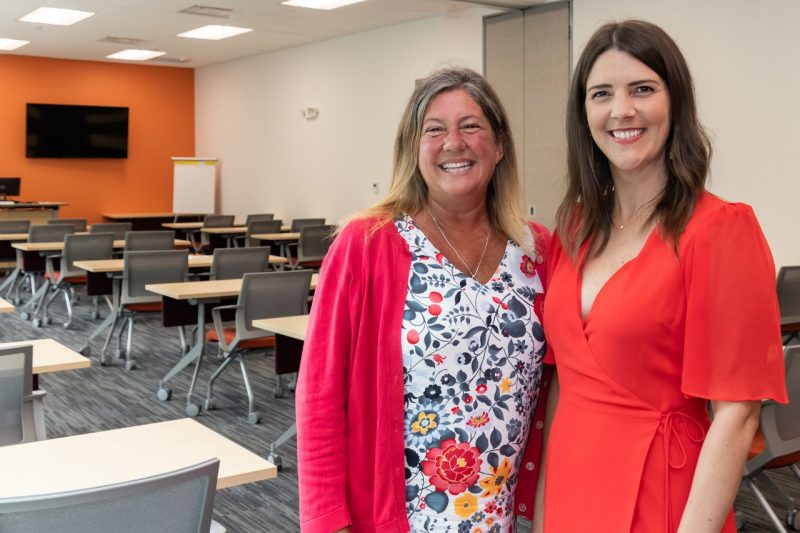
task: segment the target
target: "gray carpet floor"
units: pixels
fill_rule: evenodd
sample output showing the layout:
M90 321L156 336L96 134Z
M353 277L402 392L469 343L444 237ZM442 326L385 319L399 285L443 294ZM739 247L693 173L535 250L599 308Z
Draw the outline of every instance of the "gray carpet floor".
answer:
M118 361L112 366L100 366L94 355L92 368L41 375L40 386L48 392L46 400L46 419L49 438L53 438L185 417L186 394L193 367L189 367L171 381L172 400L165 402L156 399L157 382L178 359L179 345L176 329L161 327L160 317L143 317L137 320L134 333L134 352L138 360L138 368L128 372ZM245 394L238 368L233 366L221 377L215 390L217 410L201 413L196 420L265 458L269 453L269 445L294 421L294 398L289 391L285 398L273 398L275 379L272 356L257 355L247 359L248 368L262 422L254 426L246 422L247 407ZM221 490L217 494L213 517L232 533L291 532L299 530L297 505L296 446L293 438L280 448L284 466L276 479ZM72 327L67 331L57 323L36 329L16 313L0 315L0 342L50 337L74 349L79 349L98 322L90 318L90 306L85 297L75 308L76 316ZM745 533L774 531L764 512L746 488L741 488L735 506L746 518ZM800 498L800 482L785 471L770 472L770 477L790 496ZM212 354L201 367L199 395L194 396L200 404L208 377L216 366L215 347L208 345L208 353ZM64 321L63 303L55 302L50 316L57 321ZM782 517L786 509L777 499L771 501ZM99 352L100 343L92 346L95 355ZM109 352L113 359L113 341ZM580 510L580 502L576 502L576 511Z

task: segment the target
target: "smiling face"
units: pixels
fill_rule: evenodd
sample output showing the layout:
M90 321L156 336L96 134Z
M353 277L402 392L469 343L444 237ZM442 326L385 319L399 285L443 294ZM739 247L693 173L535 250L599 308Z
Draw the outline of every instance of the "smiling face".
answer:
M419 149L419 169L428 189L429 200L439 203L448 203L454 200L465 201L483 201L496 165L503 157L503 147L497 140L490 124L477 102L463 89L455 89L440 93L432 99L423 118Z
M627 52L611 49L598 56L587 77L585 101L586 117L594 141L609 160L612 175L616 178L657 173L662 177L666 175L665 164L665 144L670 131L670 101L667 86L657 73Z

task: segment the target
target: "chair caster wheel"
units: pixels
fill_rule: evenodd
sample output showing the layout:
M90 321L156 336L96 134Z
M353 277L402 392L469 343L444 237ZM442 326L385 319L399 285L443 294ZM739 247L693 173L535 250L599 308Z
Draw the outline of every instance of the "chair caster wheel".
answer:
M280 471L282 470L282 459L280 455L275 453L270 453L268 456L267 460L271 463L276 466L277 470Z
M185 410L186 414L190 417L195 417L199 414L200 410L200 406L196 404L191 403L187 405Z
M80 354L85 356L86 357L90 357L92 352L91 349L91 347L87 346L84 347L79 350L79 352Z
M171 389L166 389L162 387L160 387L157 392L157 396L159 400L164 401L168 401L171 397L172 392Z
M214 400L212 399L206 399L204 402L203 406L204 410L212 410L216 409L216 405Z
M32 326L36 328L38 328L42 326L40 319L36 318L35 317L32 321Z
M283 398L284 396L284 392L282 387L275 387L273 391L273 394L274 398Z
M786 522L787 526L793 531L800 531L800 512L796 509L792 508L787 511Z
M20 316L23 320L27 320L30 318L30 314L28 312L22 311L21 313L20 311Z
M261 418L260 414L256 412L252 412L254 413L249 413L247 416L247 420L249 424L255 425L259 423Z
M41 324L42 326L46 326L50 324L50 319L48 318L42 318L41 320Z
M131 370L136 369L137 365L137 364L136 360L132 359L125 361L125 366L126 370Z

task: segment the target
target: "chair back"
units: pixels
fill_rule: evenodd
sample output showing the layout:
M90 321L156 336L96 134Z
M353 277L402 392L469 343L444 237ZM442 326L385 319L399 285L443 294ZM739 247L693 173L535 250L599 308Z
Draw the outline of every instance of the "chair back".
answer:
M298 245L298 262L301 263L305 261L321 261L327 253L333 240L333 234L335 230L335 225L309 225L301 227Z
M148 284L182 282L188 280L188 250L169 250L165 251L124 252L121 297L120 304L156 302L162 300L160 296L149 291L144 287Z
M210 279L240 279L247 273L265 272L268 268L268 262L270 247L264 247L232 248L218 248L214 250L212 264L210 272Z
M267 214L248 214L245 223L246 226L251 222L255 221L270 220L274 220L274 214L271 213Z
M155 230L153 231L130 231L125 233L125 242L124 251L126 252L141 251L174 250L175 231L169 230Z
M0 234L21 233L28 233L30 226L30 221L26 220L4 220L0 222Z
M92 224L90 228L90 233L112 233L115 240L124 240L126 232L132 231L132 222L113 222L111 223L100 223Z
M291 226L291 232L299 232L302 227L308 225L325 225L325 218L301 218L299 219L293 219Z
M0 446L22 443L24 439L23 405L26 397L31 396L32 378L32 345L23 345L19 347L0 349Z
M28 242L63 242L66 235L76 233L75 226L70 224L56 224L52 225L34 225L30 226L28 234Z
M783 318L793 316L800 317L800 266L785 266L780 268L777 279L777 292L781 317Z
M110 233L91 233L89 234L74 234L65 236L63 254L60 267L62 277L69 276L82 276L86 274L84 270L75 267L73 262L83 260L99 260L112 259L114 235Z
M252 239L250 235L254 234L279 233L282 225L282 220L257 220L247 222L246 235L246 246L257 246L260 244L258 239Z
M58 493L0 499L0 531L7 533L39 533L46 531L65 533L104 532L126 533L143 532L197 533L210 531L220 459L212 459L203 463L150 477L103 486Z
M51 219L46 222L50 225L73 225L76 232L85 232L87 229L87 219Z
M243 275L242 286L237 304L239 308L235 318L237 337L244 339L264 336L264 330L252 327L252 321L256 319L307 314L307 302L312 274L310 270L305 271L252 273Z
M230 227L234 225L234 215L205 215L203 222L203 227L211 228L224 227Z
M769 458L774 458L794 453L800 452L800 345L795 345L784 348L785 359L786 381L789 401L787 405L775 404L764 405L760 419L760 428L764 436L765 450Z

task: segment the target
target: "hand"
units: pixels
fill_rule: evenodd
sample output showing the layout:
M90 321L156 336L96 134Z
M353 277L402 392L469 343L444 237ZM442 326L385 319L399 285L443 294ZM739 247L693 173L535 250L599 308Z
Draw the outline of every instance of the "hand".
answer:
M350 533L350 529L349 526L348 526L333 532L336 533Z

